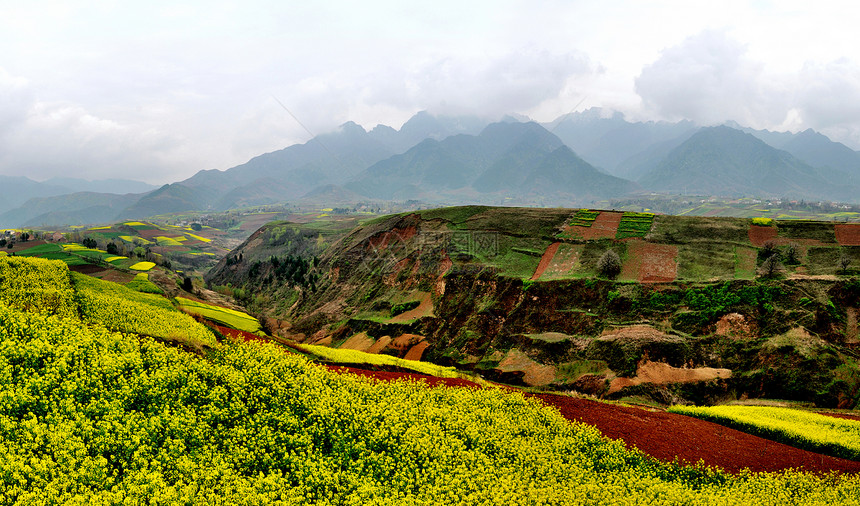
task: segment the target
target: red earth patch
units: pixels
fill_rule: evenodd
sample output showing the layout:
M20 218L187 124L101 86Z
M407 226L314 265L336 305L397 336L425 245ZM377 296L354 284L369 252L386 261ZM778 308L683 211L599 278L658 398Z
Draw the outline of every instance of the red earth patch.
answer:
M596 218L590 227L574 226L568 225L564 227L563 235L567 236L576 237L586 240L606 239L604 238L614 239L617 233L617 230L624 213L619 212L601 211Z
M564 418L596 426L606 437L623 440L629 448L637 448L648 455L662 461L669 462L677 460L686 464L694 464L701 460L707 465L719 467L733 474L747 468L756 472L777 472L793 468L815 473L828 473L832 471L847 473L860 473L860 462L831 457L785 445L699 419L661 411L615 405L554 394L525 394L556 408ZM385 381L404 379L422 379L428 386L481 387L475 383L460 379L440 378L412 373L377 371L330 365L328 369L340 373L350 373Z
M678 414L606 404L588 400L550 394L537 394L538 398L550 405L556 407L565 418L596 426L607 437L623 440L628 447L635 447L649 455L663 461L679 460L691 464L702 460L707 465L720 467L729 472L736 473L746 468L758 472L776 472L791 468L817 473L826 473L832 471L856 473L860 471L860 462L831 457L785 445L709 422Z
M621 279L634 279L642 283L661 283L674 281L677 276L677 262L678 248L672 245L656 244L637 239L627 240L628 259L624 264L621 275Z
M561 243L560 242L556 242L547 247L533 275L530 279L533 281L539 279L550 264L553 258L558 250Z
M843 246L860 246L860 224L835 224L835 235L838 243Z
M761 247L768 241L776 239L778 231L775 227L769 226L751 225L748 234L751 243L757 247Z

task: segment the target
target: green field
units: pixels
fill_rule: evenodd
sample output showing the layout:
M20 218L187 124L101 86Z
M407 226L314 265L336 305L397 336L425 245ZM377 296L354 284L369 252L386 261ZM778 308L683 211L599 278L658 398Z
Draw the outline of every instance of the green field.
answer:
M261 327L259 321L254 317L243 312L204 303L182 297L176 297L176 301L181 309L190 313L197 314L222 325L239 330L253 333L257 333L261 332Z

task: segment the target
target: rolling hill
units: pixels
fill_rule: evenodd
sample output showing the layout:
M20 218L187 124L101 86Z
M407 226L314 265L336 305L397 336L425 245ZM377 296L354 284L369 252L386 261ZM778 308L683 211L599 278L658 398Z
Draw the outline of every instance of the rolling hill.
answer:
M789 399L834 407L854 407L860 400L860 372L853 358L857 348L858 271L839 267L840 257L860 265L860 225L805 221L762 221L734 218L679 217L605 211L467 206L429 210L382 217L351 227L348 222L273 223L263 227L221 261L205 278L215 288L241 293L249 308L267 319L269 328L285 339L422 360L476 372L495 380L553 389L574 390L609 399L636 396L660 403L712 403L747 397ZM600 259L608 249L617 252L623 264L616 280L601 274ZM797 257L768 274L763 262L773 247L785 256L791 246Z

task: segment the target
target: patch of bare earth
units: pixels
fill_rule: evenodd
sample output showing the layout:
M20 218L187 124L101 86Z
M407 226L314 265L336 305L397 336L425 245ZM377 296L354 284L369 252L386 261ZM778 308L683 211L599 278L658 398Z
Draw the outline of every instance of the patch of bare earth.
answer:
M68 267L70 271L72 271L88 275L92 275L101 272L105 270L104 268L96 265L88 264L81 265L72 265Z
M795 272L790 275L788 279L797 280L819 280L834 281L840 279L835 275L809 275Z
M755 337L754 325L746 321L745 317L738 313L729 313L720 318L716 324L716 335L740 338Z
M390 336L383 336L376 340L376 341L371 347L366 350L369 353L379 353L387 347L391 343L392 339Z
M393 323L400 323L428 316L433 316L433 307L431 294L426 292L419 292L418 297L420 304L415 308L392 317L389 321Z
M500 371L508 373L517 372L521 372L523 375L522 379L524 383L533 386L544 386L550 384L556 377L557 369L553 366L540 364L529 357L524 353L517 349L511 349L496 367Z
M566 225L563 230L563 235L588 240L615 238L623 213L604 211L600 212L590 227L574 226Z
M628 447L634 447L659 460L670 462L676 459L691 465L701 460L707 465L719 467L734 474L746 468L756 472L777 472L792 468L817 473L827 473L833 471L848 473L860 473L860 462L831 457L803 450L748 434L699 419L661 411L614 405L589 400L550 394L537 394L537 398L558 409L565 418L595 426L607 437L623 440Z
M370 238L369 243L370 247L375 251L385 251L389 245L399 243L404 243L416 235L418 229L413 225L402 228L398 228L386 231L376 235Z
M420 361L423 356L424 351L429 347L429 342L423 341L416 344L411 348L407 352L403 358L409 360Z
M655 384L688 383L730 378L732 370L706 367L690 368L677 368L665 363L645 361L638 366L636 376L631 378L619 377L612 379L608 393L615 393L627 387L648 383Z
M547 247L534 273L530 279L533 281L539 279L543 274L552 261L561 244L560 242L556 242Z
M772 226L751 225L748 234L751 243L757 247L762 247L765 243L770 241L779 246L785 246L791 244L795 244L804 248L801 252L804 256L806 252L806 248L813 246L825 246L826 244L820 240L783 237L779 237L777 228Z
M763 246L767 241L771 241L777 239L777 229L771 226L751 225L748 232L748 236L751 243L757 247Z
M339 347L342 349L349 349L361 351L366 351L374 344L374 340L364 332L361 332L350 337Z
M605 340L617 339L636 340L663 341L676 341L678 338L660 331L649 325L632 325L606 330L604 331L599 338Z
M846 343L853 344L858 342L858 330L857 309L853 308L846 308L846 326L845 337Z
M437 295L443 295L445 291L446 284L444 276L453 266L453 262L447 254L446 252L443 257L439 263L439 271L437 279L434 285L434 293Z
M584 245L562 243L557 250L546 269L540 278L545 280L560 279L568 277L576 271L580 265L579 260Z
M860 246L860 224L835 224L835 235L838 243L843 246Z
M404 333L391 341L386 348L398 352L399 356L403 357L412 348L425 340L424 336L414 334Z
M628 255L620 275L621 279L637 280L641 283L659 283L675 281L677 275L677 261L678 251L677 246L651 243L640 239L627 240Z

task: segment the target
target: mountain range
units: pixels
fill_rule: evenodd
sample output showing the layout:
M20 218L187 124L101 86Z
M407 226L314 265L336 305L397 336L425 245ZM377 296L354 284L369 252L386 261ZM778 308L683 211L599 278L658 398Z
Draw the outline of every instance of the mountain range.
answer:
M25 178L0 177L4 197L0 203L0 222L5 226L27 226L100 223L173 212L222 210L284 202L321 202L330 197L342 203L376 200L394 201L419 200L429 204L473 203L540 206L589 206L596 201L642 192L728 196L782 197L854 202L860 185L860 153L811 129L797 133L754 130L734 123L704 128L689 122L630 122L619 113L594 108L541 124L512 116L493 123L476 118L435 116L425 112L417 113L398 130L381 124L370 130L348 121L336 131L252 159L228 170L202 170L188 179L156 188L136 181L56 179L39 183Z

